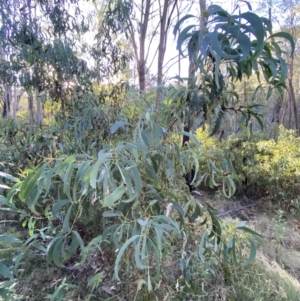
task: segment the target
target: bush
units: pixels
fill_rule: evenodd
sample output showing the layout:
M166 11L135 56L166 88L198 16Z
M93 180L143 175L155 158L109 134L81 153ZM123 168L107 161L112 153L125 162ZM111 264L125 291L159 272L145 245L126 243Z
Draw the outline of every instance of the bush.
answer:
M234 155L234 165L238 175L244 180L244 189L252 194L268 194L276 200L289 200L296 197L299 192L300 158L300 140L297 136L295 131L286 129L280 125L277 139L263 139L258 135L254 135L251 139L247 140L242 138L231 137L219 147L223 148L229 146ZM241 182L239 186L241 187Z

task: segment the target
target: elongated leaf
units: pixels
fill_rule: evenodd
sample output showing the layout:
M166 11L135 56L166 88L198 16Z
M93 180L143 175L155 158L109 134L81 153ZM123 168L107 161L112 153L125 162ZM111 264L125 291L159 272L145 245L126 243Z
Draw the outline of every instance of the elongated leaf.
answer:
M74 164L70 163L67 168L65 173L63 177L64 186L63 187L63 191L66 195L70 201L72 201L71 192L71 179L73 171L73 165Z
M83 254L84 250L85 246L84 248L84 243L82 238L81 237L78 232L73 230L72 233L76 238L79 244L80 250L81 248L81 254Z
M144 237L143 240L143 245L142 249L144 252L144 254L140 251L139 246L139 244L136 245L134 249L135 249L134 255L135 259L135 263L138 268L141 269L149 269L149 266L143 264L141 260L142 258L143 260L146 256L146 249L147 237Z
M186 20L190 18L194 18L196 16L189 14L187 15L186 15L179 20L174 27L173 33L176 37L176 35L179 29L181 24Z
M55 265L59 267L63 267L61 255L63 247L63 237L60 237L55 243L53 246L52 257L52 259Z
M188 33L191 29L195 27L195 25L190 25L188 26L182 30L178 37L177 41L177 45L176 49L179 51L180 55L184 56L184 55L182 51L182 46L184 42L187 38L191 36L192 35Z
M127 240L123 245L118 252L117 258L116 259L114 269L114 277L119 281L120 281L119 276L119 264L122 257L125 251L131 243L132 243L136 240L140 238L140 235L134 235L134 236Z
M250 254L248 260L242 265L246 265L245 266L250 264L255 260L257 248L256 249L256 245L253 240L249 239L250 243Z
M103 207L113 207L118 200L120 200L123 195L126 192L127 188L127 187L123 182L117 189L110 194L101 201Z
M263 236L255 231L254 231L251 229L247 227L243 226L240 226L235 229L241 230L253 235L257 238L262 239L263 237Z
M62 233L65 233L70 230L70 224L69 226L71 212L72 212L73 205L69 205L71 206L69 207L67 212L64 218L63 227L62 231L64 232Z
M0 172L0 177L3 177L14 182L18 182L21 181L17 178L13 176L8 174L1 171Z
M118 121L116 122L112 125L110 129L110 133L113 134L120 128L126 126L131 126L131 124L125 121Z
M86 173L89 175L90 179L90 186L94 189L96 189L96 184L98 176L99 170L102 164L103 164L102 160L97 160L95 164L91 166L90 170ZM87 181L88 176L86 174L85 178Z
M150 253L151 250L153 250L155 259L156 273L155 275L151 277L151 280L155 282L157 282L160 278L161 262L160 255L162 250L157 248L153 241L150 237L148 237L147 242L147 247ZM152 251L151 254L153 254ZM148 272L149 274L149 269ZM148 280L149 282L149 279Z
M221 125L223 115L220 111L216 119L214 127L210 135L211 136L215 135L219 129Z
M203 263L205 263L205 259L204 254L206 250L205 245L208 238L208 233L206 229L205 232L202 236L199 246L198 254L200 259Z
M1 236L0 234L0 241L4 242L13 243L21 243L23 242L19 239L11 235L6 234L2 234Z
M292 56L293 56L295 49L295 42L293 38L289 33L285 32L278 32L273 34L267 39L272 39L277 37L286 39L287 40L290 42L292 48L291 55Z
M47 248L47 252L46 259L48 263L52 263L53 259L53 251L56 243L61 240L61 243L63 239L60 234L59 236L55 237L49 244Z
M211 16L215 14L220 14L220 12L222 16L228 16L228 14L221 6L217 5L210 5L207 9L209 16Z
M236 17L237 19L242 18L246 20L250 23L251 27L249 27L249 30L253 33L257 40L256 55L256 56L260 55L263 49L264 45L264 28L262 22L262 20L255 14L251 12L247 12L242 14L241 15Z
M70 259L76 251L79 246L79 243L74 233L73 232L72 237L71 245L68 247L67 254L64 256L63 261L66 261Z
M20 192L19 196L22 201L25 202L28 195L34 188L34 186L38 184L38 179L39 181L40 177L46 168L48 164L46 163L40 167L38 168L25 179L20 188ZM30 206L34 205L31 199L29 202L28 206Z
M52 213L54 217L59 213L63 206L64 206L69 203L71 202L68 200L59 200L53 205L52 212Z
M3 264L5 263L0 263L0 275L1 275L5 278L10 278L10 279L12 278L12 274L10 270L7 265Z
M239 54L228 54L222 50L221 45L220 39L219 38L220 34L218 32L215 32L211 33L211 42L212 50L222 59L230 60L234 60L239 58ZM225 35L223 35L224 37L225 39Z
M159 182L158 181L158 177L153 167L146 161L144 164L145 170L147 175L149 179L153 181L155 183Z

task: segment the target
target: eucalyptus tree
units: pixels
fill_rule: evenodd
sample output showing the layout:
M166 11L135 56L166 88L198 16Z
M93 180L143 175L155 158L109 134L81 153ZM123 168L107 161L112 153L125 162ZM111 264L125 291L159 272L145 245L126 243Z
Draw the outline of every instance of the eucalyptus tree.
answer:
M170 37L170 31L174 24L176 17L176 12L180 14L184 12L186 6L190 7L189 1L165 0L153 1L149 0L135 1L129 1L109 0L104 18L109 27L116 32L124 34L131 42L133 50L133 55L138 76L138 86L141 91L145 91L148 86L151 79L147 83L147 77L154 64L158 64L155 74L156 84L158 87L155 107L158 109L158 104L161 97L161 88L165 79L164 72L167 68L169 62L166 63L165 56L168 45L168 40Z
M1 61L1 73L0 80L3 85L8 84L23 87L29 96L29 108L33 108L33 96L41 100L51 99L60 102L64 112L67 97L75 92L91 92L93 88L93 82L99 73L96 67L101 68L102 76L114 74L126 64L127 57L122 54L119 45L112 43L113 37L106 26L100 33L102 35L101 44L97 48L93 42L85 43L83 37L89 34L89 21L85 15L85 12L80 9L80 4L78 0L71 0L53 1L49 0L41 1L10 0L1 2L0 13L1 17L0 30L0 50L6 59ZM89 35L89 40L95 39Z

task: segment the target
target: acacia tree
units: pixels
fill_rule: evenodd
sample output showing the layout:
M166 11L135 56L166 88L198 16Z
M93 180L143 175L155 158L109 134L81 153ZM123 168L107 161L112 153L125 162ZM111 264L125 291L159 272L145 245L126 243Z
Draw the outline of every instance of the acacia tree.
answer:
M278 98L273 109L273 116L272 120L284 124L290 128L295 127L299 132L298 109L297 100L295 94L295 87L299 88L299 73L297 73L299 63L297 57L297 52L299 48L299 20L300 0L270 0L268 1L259 3L259 11L265 11L268 15L269 19L276 23L278 29L288 31L295 41L295 52L287 59L289 67L289 71L287 81L287 90L285 94ZM294 126L292 124L294 119Z
M183 56L182 45L187 42L189 60L193 60L195 67L201 73L201 80L199 85L195 87L189 87L186 93L185 109L188 115L201 114L203 123L211 118L214 124L211 135L216 133L220 126L224 116L229 113L241 113L245 125L250 125L253 117L263 126L262 117L256 109L260 106L254 102L249 105L241 105L238 94L234 90L230 89L231 83L256 74L259 81L261 73L271 89L275 88L282 93L286 87L286 80L288 73L287 64L283 57L283 50L275 40L277 37L286 39L290 42L292 49L291 54L293 55L295 46L294 41L290 34L283 32L272 33L272 25L270 21L251 12L230 14L218 5L210 5L205 13L208 19L207 27L203 29L196 25L190 25L184 28L178 37L177 48ZM176 35L181 24L190 18L194 18L194 15L186 15L176 25L174 31ZM191 123L185 126L186 133L190 131ZM254 101L256 92L263 87L260 83L253 96ZM189 140L189 134L183 138L184 143Z

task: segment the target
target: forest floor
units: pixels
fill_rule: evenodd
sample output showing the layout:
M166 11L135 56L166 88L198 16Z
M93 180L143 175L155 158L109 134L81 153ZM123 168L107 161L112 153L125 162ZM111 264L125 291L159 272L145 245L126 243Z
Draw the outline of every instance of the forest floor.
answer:
M213 298L201 297L194 295L178 296L175 288L168 287L160 297L138 298L134 300L162 300L195 301L201 300L252 301L300 301L300 212L281 212L278 205L268 198L263 198L258 201L242 196L229 200L202 192L202 196L197 197L203 204L207 202L216 209L220 217L228 221L237 221L242 220L247 221L247 226L259 233L263 236L264 244L259 248L255 262L250 268L237 267L232 276L232 283L224 285L224 281L214 282L214 290L206 294L214 294ZM22 269L16 289L18 294L22 294L26 298L21 300L31 301L52 300L50 296L46 299L47 294L56 290L65 278L70 283L86 283L91 274L84 271L77 274L73 271L56 268L50 265L38 253L28 257L22 265ZM0 233L10 233L21 238L26 234L12 223L0 225ZM79 284L78 294L67 293L64 301L83 300ZM127 300L127 298L120 298L116 295L108 294L109 298L91 299L92 300ZM102 290L113 284L109 282L107 286L103 283ZM104 269L114 268L108 266Z
M259 251L273 264L277 264L291 275L295 280L300 281L300 213L293 207L287 208L283 211L278 203L267 197L256 200L248 198L243 195L230 200L224 199L213 199L207 195L207 201L218 211L217 215L221 218L227 220L240 220L247 221L247 226L259 233L263 236L264 244Z

